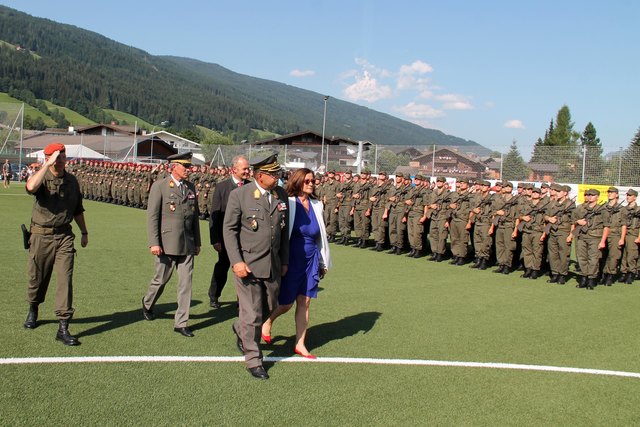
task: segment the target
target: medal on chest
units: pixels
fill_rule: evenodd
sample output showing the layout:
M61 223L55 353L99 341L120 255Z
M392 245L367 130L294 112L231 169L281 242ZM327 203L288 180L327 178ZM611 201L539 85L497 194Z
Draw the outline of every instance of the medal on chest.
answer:
M169 209L171 212L175 212L176 210L176 203L173 201L172 200L169 204Z
M258 224L256 220L256 216L254 214L251 218L250 222L250 226L253 231L257 231L258 229Z

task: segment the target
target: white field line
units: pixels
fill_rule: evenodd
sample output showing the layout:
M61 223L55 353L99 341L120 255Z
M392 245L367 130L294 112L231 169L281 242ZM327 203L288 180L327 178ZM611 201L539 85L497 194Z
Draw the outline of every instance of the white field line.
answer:
M640 378L640 373L632 372L597 369L521 364L482 362L443 361L433 360L356 358L332 357L321 357L315 360L309 360L298 357L265 357L264 362L322 363L368 364L379 365L397 365L451 367L497 369L555 372L623 377ZM17 358L0 358L0 365L51 364L80 363L137 363L144 362L148 363L177 362L241 362L245 359L240 356L96 356L92 357L39 357Z

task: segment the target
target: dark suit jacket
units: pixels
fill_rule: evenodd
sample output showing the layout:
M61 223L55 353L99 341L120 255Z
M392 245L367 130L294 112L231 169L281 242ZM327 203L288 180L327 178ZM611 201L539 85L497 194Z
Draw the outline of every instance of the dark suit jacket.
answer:
M238 188L236 184L231 177L216 185L213 195L209 221L210 235L210 240L212 245L219 243L223 244L223 233L222 235L224 217L229 196L232 190ZM245 180L243 185L245 185L251 181Z
M178 187L173 182L170 176L155 182L151 188L148 201L147 216L147 230L149 247L154 246L161 246L166 255L194 255L196 247L201 247L199 221L199 213L195 187L190 181L183 181L183 185L187 185L187 194L183 196Z
M276 187L273 191L278 196L273 196L270 208L266 198L262 196L255 182L251 182L230 193L224 218L223 231L224 242L231 265L244 261L252 271L253 276L260 279L280 279L282 265L288 265L289 255L288 209L288 196L282 187Z

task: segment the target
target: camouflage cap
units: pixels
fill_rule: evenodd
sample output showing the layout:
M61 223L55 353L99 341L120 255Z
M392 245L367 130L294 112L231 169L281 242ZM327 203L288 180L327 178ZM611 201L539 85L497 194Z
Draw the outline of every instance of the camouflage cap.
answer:
M638 194L638 193L635 189L631 188L627 191L627 195L637 196Z
M619 192L618 188L612 186L608 188L607 192L619 193Z
M535 193L541 194L541 188L533 186L535 187L532 188L532 192Z
M443 176L439 176L436 178L436 182L446 182L446 178Z

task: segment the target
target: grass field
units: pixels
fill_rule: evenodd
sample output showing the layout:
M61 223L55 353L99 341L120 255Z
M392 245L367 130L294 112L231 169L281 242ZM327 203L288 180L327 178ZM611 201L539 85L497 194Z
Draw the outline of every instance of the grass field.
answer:
M44 101L50 111L57 109L64 114L67 121L73 126L84 126L96 124L96 122L82 115L71 109L54 104L48 101Z
M118 120L122 124L126 124L133 127L136 122L139 129L143 128L151 131L154 127L154 125L147 122L131 114L126 113L121 111L110 109L102 109L106 112L112 114L114 118Z
M456 367L414 366L276 361L267 365L271 379L263 383L250 377L241 362L86 363L1 365L0 425L319 425L636 425L640 423L640 379L570 373ZM640 286L618 285L589 292L570 285L560 286L482 271L346 247L332 246L334 267L322 283L319 298L312 303L307 347L320 357L371 358L514 363L639 372ZM203 222L203 252L196 260L190 325L197 337L187 340L172 331L175 306L175 277L158 303L159 318L153 322L141 321L140 301L152 274L152 257L147 253L145 211L85 201L90 240L88 248L78 250L74 280L76 314L70 330L82 340L82 346L68 348L54 340L57 325L52 312L53 286L41 310L42 323L36 330L24 330L26 253L21 247L20 224L29 222L31 200L18 185L0 192L0 216L2 271L0 278L0 358L59 356L238 356L230 327L235 315L233 286L225 288L221 310L211 311L206 295L215 258ZM263 347L266 356L288 357L292 354L294 327L291 312L274 324L274 344Z
M22 101L19 100L10 96L6 93L0 91L0 111L6 111L11 122L6 124L10 126L17 115L19 111ZM24 114L34 119L40 117L44 122L46 126L53 127L57 123L50 117L34 107L28 104L25 104L25 109ZM15 126L19 127L22 123L18 122Z

